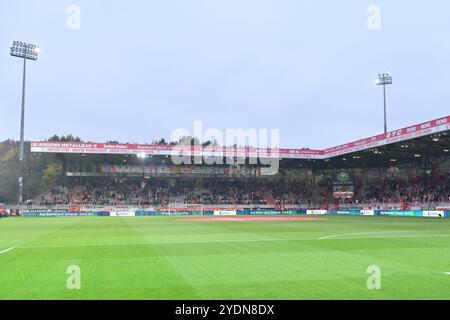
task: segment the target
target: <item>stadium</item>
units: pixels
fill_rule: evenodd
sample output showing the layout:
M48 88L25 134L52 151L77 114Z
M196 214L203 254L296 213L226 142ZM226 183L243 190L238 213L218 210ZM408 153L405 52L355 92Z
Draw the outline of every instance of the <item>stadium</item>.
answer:
M61 169L48 189L21 205L2 210L15 218L1 220L2 265L20 275L12 277L5 273L0 276L2 299L302 299L448 299L448 263L450 197L449 116L325 150L260 150L249 147L237 148L161 145L130 145L124 144L44 141L27 143L27 157L36 167L39 160ZM192 160L205 154L232 159L236 164L201 164L175 165L172 160L181 154ZM67 266L78 266L82 273L82 290L64 290ZM260 154L280 161L278 172L265 173L265 167L250 160ZM384 273L378 290L368 290L368 278L374 265Z
M403 3L399 1L380 1L379 5L361 1L233 0L195 1L21 1L1 1L0 73L0 300L39 301L29 308L24 304L11 308L12 314L28 309L35 314L50 300L70 300L67 309L71 314L85 304L76 300L113 300L96 308L103 318L108 311L128 317L141 305L145 316L167 319L220 318L246 318L287 319L303 315L310 300L328 300L325 305L311 303L313 315L357 312L357 308L333 300L372 301L359 315L376 310L375 300L450 300L450 45L445 40L450 36L450 1ZM436 310L435 306L412 303L396 308L405 316L404 311ZM128 307L122 300L140 300ZM45 314L55 310L52 302Z

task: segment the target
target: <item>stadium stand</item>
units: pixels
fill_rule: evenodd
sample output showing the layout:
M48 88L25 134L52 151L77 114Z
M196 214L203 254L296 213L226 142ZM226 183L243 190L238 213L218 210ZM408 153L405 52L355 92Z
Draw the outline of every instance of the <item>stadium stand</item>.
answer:
M279 161L278 170L272 174L264 174L268 163L249 161L259 155L260 150L247 147L205 147L189 146L185 154L193 161L195 155L217 154L223 158L223 164L176 164L172 157L179 152L174 145L137 145L108 143L60 142L30 142L30 152L38 157L49 158L48 162L61 167L61 175L45 193L27 201L27 206L67 206L74 205L97 206L169 207L175 205L195 205L214 206L222 208L241 206L256 208L273 208L332 209L343 208L368 209L422 209L433 210L439 207L450 208L450 116L324 150L296 149L271 149L265 156ZM227 159L235 157L239 154L244 156L244 163L225 164Z
M136 179L109 179L103 182L89 182L68 186L57 186L40 198L39 205L87 204L94 205L126 205L145 206L151 205L166 206L170 203L220 205L271 205L278 207L293 205L317 207L350 206L359 205L373 207L378 207L387 203L396 203L404 206L421 205L450 202L450 174L437 175L415 176L409 181L398 178L392 178L384 181L380 184L364 184L360 190L351 198L340 202L333 198L333 185L316 189L301 182L290 182L273 180L253 181L232 181L220 179L184 180L178 180L171 186L167 180L148 181ZM313 197L314 192L319 194L319 197Z

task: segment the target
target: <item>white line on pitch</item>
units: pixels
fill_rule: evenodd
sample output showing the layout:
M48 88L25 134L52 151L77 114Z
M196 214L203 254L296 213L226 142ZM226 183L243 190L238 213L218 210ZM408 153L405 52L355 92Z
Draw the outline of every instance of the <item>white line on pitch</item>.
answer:
M14 249L15 249L15 247L11 247L11 248L6 249L2 251L0 251L0 254L3 254L8 252Z
M314 238L280 239L251 239L247 240L245 239L239 240L235 239L225 240L210 240L176 241L154 241L135 243L114 243L92 244L76 244L45 246L29 246L17 247L17 249L53 248L82 247L112 246L155 245L185 244L203 244L226 243L246 243L269 242L287 242L306 241L329 240L339 240L362 239L377 239L400 238L416 238L439 237L450 237L450 234L441 234L431 235L424 234L422 235L404 235L380 236L358 237L353 237L333 238L335 239L328 238L320 239Z
M85 247L108 246L117 246L140 245L155 245L178 244L194 244L223 243L256 242L277 242L286 241L284 242L293 241L306 241L317 240L313 238L304 238L302 239L244 239L240 240L236 239L222 240L203 240L181 241L153 241L132 243L117 243L83 244L64 245L44 246L28 246L18 247L18 249L43 248L54 248L77 247Z
M356 233L336 234L328 236L326 236L318 238L318 240L325 240L335 238L345 239L360 238L367 238L365 237L352 237L361 235L365 236L366 235L374 235L381 234L386 236L384 237L393 237L393 236L389 236L389 234L394 234L394 237L398 237L397 236L396 234L401 233L416 233L416 235L414 235L415 238L418 232L412 231L384 231L380 232L372 232ZM400 237L402 237L403 236L398 236ZM425 236L427 235L426 233Z
M429 235L426 234L422 235L403 235L379 236L373 235L375 236L357 237L348 237L336 238L316 239L319 240L341 240L362 239L380 239L401 238L420 238L441 237L450 237L450 234L445 234Z

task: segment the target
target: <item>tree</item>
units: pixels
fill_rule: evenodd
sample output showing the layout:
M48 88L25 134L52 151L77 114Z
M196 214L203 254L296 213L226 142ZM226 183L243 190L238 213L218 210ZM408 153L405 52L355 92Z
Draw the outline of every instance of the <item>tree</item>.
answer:
M50 142L60 142L60 140L59 136L55 134L56 135L54 135L47 140Z
M17 147L15 148L6 148L2 150L2 153L0 153L0 194L5 198L5 202L9 202L14 201L17 197L17 183L18 161L18 151Z
M166 138L162 138L158 140L153 140L151 144L153 145L157 145L162 146L162 145L166 146L167 144L166 140L164 139Z
M49 154L45 154L31 153L27 146L25 150L23 167L24 189L24 194L26 197L33 198L47 191L47 187L49 183L57 181L60 177L62 168L58 176L57 167L61 165L57 155ZM0 194L3 196L6 203L17 203L17 185L19 173L19 165L18 156L19 144L8 140L0 144ZM54 167L47 168L51 163ZM42 177L46 174L45 179Z
M51 163L46 166L46 167L43 172L42 177L42 185L47 188L51 187L55 185L59 182L62 172L62 166L58 163Z
M80 137L76 137L71 134L67 134L69 135L59 137L59 136L55 134L47 140L50 142L82 142L81 138Z
M184 136L180 138L179 138L178 142L174 143L176 144L179 145L183 145L200 146L201 145L200 140L196 137L188 136Z
M202 146L205 147L218 147L219 145L216 139L212 140L214 141L209 140L203 143Z

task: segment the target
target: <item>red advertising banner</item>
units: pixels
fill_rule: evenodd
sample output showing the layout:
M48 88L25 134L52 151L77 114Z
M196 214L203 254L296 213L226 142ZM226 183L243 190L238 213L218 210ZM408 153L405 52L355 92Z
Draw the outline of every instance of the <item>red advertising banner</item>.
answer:
M360 140L329 149L324 150L324 156L327 158L341 155L369 149L412 139L425 136L447 131L450 130L450 115L448 117L420 124L373 137Z
M167 146L124 144L84 143L35 142L31 142L31 152L42 153L63 153L96 154L120 154L143 155L188 156L231 157L262 158L299 159L324 159L382 146L442 132L450 130L450 116L376 136L360 140L324 150L294 149L268 149L246 148L204 147L180 146Z

